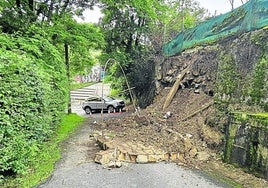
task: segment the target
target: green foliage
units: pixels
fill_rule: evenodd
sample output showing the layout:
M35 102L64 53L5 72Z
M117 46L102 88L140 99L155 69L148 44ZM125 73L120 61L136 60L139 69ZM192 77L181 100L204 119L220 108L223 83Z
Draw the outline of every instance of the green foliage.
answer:
M140 107L144 108L152 103L155 96L155 64L152 57L150 56L149 52L141 54L137 53L133 54L134 60L133 64L132 65L129 69L129 73L127 74L130 85L133 87L133 92L135 96L138 100L137 102Z
M101 30L98 26L91 24L84 24L78 23L72 18L68 15L64 15L59 18L55 21L55 25L48 30L50 37L53 38L53 41L57 46L60 52L64 54L63 47L62 47L64 43L68 44L69 48L70 60L70 67L71 75L79 74L83 74L86 70L90 70L90 69L96 62L96 50L102 49L105 45L104 37Z
M267 83L268 79L268 60L266 56L262 58L258 64L256 64L253 75L253 79L251 88L250 95L252 98L253 103L258 104L260 104L261 100L262 99L267 95L267 91L268 87Z
M129 72L126 70L129 65L130 65L132 61L130 57L129 58L129 54L120 52L121 51L116 51L118 52L112 52L108 54L109 53L103 53L101 57L101 61L106 63L107 64L105 76L105 82L110 82L114 93L116 95L121 91L127 89L126 81L122 71L120 68L119 64L122 66L123 70ZM129 94L127 93L123 94L129 97Z
M44 22L53 23L53 18L62 16L66 14L73 15L81 15L83 10L87 8L91 8L94 4L96 0L87 0L71 1L55 0L51 1L45 0L31 0L27 1L23 0L11 0L5 1L5 0L0 2L0 9L1 13L0 18L0 25L5 33L13 33L19 31L25 31L33 22L43 24Z
M45 139L51 132L49 123L49 119L45 118L45 114L49 109L44 99L47 98L46 93L49 93L49 88L45 85L44 85L46 77L44 72L41 72L31 59L11 53L1 51L0 62L1 88L0 99L1 111L0 109L1 136L0 164L1 173L10 170L16 173L23 173L30 159L31 144L37 141Z
M175 1L169 0L165 2L168 5L165 9L163 23L165 27L164 35L165 39L164 43L170 40L177 35L179 31L193 27L202 20L204 19L205 15L205 9L201 8L198 2L191 0L185 0Z
M181 5L182 1L172 1L154 0L148 1L140 0L136 1L126 0L113 1L107 0L101 0L102 4L102 9L104 16L101 22L107 43L105 53L102 57L104 62L111 58L114 59L121 64L125 72L131 88L134 87L133 91L139 104L143 107L151 103L155 93L154 74L155 74L154 65L155 63L153 58L157 52L162 51L161 47L165 39L166 33L172 32L176 33L183 27L192 27L197 21L202 13L196 10L200 10L198 4L196 4L191 0L184 1L185 5ZM108 80L112 82L111 86L116 91L127 90L125 79L118 65L109 66L109 76ZM125 95L129 97L129 93Z
M115 63L108 66L109 72L109 76L106 80L112 81L111 85L114 91L120 92L127 89L126 79L129 80L130 88L135 87L137 88L134 92L137 99L141 101L145 99L140 97L142 92L148 92L148 90L141 89L146 83L147 79L141 79L140 74L141 68L143 68L147 61L143 59L145 53L149 49L148 40L151 26L158 20L158 16L162 11L163 6L162 5L163 1L116 1L109 1L103 0L103 9L104 17L101 24L104 29L107 43L106 48L106 54L102 54L103 62L105 62L109 59L113 59L120 64L127 78L124 77L124 75L119 65ZM130 98L130 92L126 92L122 94ZM154 74L154 72L150 72L149 74ZM145 104L145 101L140 103Z
M71 69L74 73L83 71L91 66L96 60L92 58L92 51L104 47L104 41L101 29L95 25L89 24L79 24L73 20L71 15L79 15L84 8L91 7L95 1L91 0L71 1L45 1L47 0L35 1L11 0L0 2L0 100L0 182L5 176L12 175L19 175L27 173L29 166L40 150L40 145L51 138L64 114L67 104L69 85L66 73L64 54L64 46L67 44L70 50Z
M0 150L0 175L21 174L25 173L30 162L35 156L38 151L38 147L40 143L48 139L55 129L64 112L66 104L66 79L65 68L62 64L61 58L53 45L39 35L37 35L32 38L26 38L19 36L9 37L6 35L0 35L0 39L6 42L1 43L0 58Z
M259 113L255 114L251 114L257 117L261 117L268 118L268 113Z
M44 143L39 146L38 155L37 153L31 162L30 161L31 171L26 172L26 174L15 177L17 178L12 178L4 182L0 186L5 187L32 187L38 185L42 181L49 177L53 171L55 163L60 159L61 150L59 146L69 135L77 129L81 124L84 120L84 118L79 116L75 114L70 114L65 116L64 116L59 126L49 141Z
M228 55L223 55L223 53L220 57L220 61L218 71L217 79L216 88L218 99L219 100L223 102L229 102L232 98L239 83L239 76L235 62L234 58L232 56Z
M129 0L125 1L122 0L118 1L110 1L102 0L104 17L101 24L105 30L106 41L108 42L106 49L108 54L114 51L120 51L130 53L141 45L141 43L145 44L149 33L149 30L156 19L157 21L157 17L161 12L161 1L133 1Z

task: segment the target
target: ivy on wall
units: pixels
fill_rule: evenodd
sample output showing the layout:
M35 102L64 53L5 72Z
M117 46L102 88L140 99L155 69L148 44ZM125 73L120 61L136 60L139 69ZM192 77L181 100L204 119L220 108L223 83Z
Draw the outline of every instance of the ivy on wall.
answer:
M267 83L268 81L268 58L267 56L263 56L260 61L256 65L253 74L251 89L249 94L252 99L252 101L253 103L259 105L257 104L263 105L265 105L261 103L263 102L262 99L267 95L268 87Z
M219 64L217 74L216 87L216 91L215 100L217 105L218 103L218 107L221 111L223 110L224 111L228 110L229 105L235 101L235 94L237 89L240 82L240 76L237 70L235 60L233 56L229 54L224 54L222 53L219 58Z

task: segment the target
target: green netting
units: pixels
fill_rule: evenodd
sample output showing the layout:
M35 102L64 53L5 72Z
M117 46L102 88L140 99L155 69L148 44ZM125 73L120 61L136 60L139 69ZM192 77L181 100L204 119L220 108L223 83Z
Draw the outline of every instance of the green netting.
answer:
M245 4L230 12L225 14L220 15L203 22L195 27L184 31L179 33L173 40L164 45L163 50L165 55L170 56L176 55L181 52L185 49L190 48L196 45L216 41L230 35L242 33L262 28L268 25L268 0L250 0Z

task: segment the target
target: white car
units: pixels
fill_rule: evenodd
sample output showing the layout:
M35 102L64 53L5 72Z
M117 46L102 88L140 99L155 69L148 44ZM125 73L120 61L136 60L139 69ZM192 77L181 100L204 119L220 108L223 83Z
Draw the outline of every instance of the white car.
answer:
M82 105L82 109L84 110L86 114L90 114L93 111L100 111L103 109L104 111L113 112L114 112L114 110L118 111L121 109L122 111L125 106L125 102L123 100L114 98L112 97L102 97L104 98L97 96L93 96L95 97L90 97L84 101Z

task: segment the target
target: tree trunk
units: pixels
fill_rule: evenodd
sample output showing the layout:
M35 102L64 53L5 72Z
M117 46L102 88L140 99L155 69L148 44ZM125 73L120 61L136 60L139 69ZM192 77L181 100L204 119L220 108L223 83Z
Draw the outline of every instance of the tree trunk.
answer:
M16 6L19 14L22 15L21 4L20 0L16 0Z
M69 89L68 94L68 114L71 114L72 112L71 107L71 103L70 88L70 75L69 60L69 48L67 43L65 41L64 45L65 57L66 71L68 83L68 91Z
M229 0L229 1L231 5L231 9L233 12L234 8L234 0Z
M32 0L28 0L28 4L29 8L32 13L34 12L34 1Z
M181 82L185 75L189 69L187 68L183 70L177 77L176 81L168 94L166 98L165 102L163 106L163 110L167 110L165 109L169 106L178 90Z
M50 3L48 14L48 15L47 19L49 23L51 20L53 10L54 6L54 0L52 0Z

